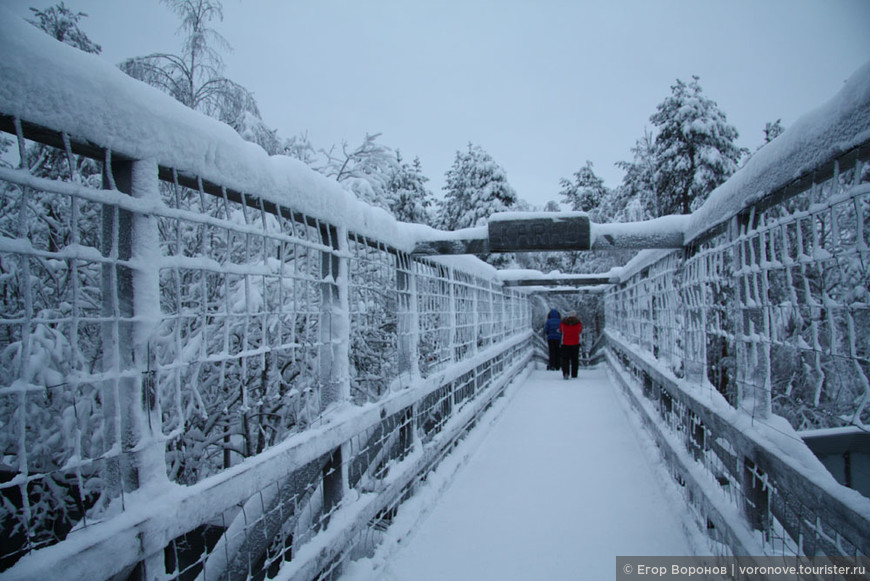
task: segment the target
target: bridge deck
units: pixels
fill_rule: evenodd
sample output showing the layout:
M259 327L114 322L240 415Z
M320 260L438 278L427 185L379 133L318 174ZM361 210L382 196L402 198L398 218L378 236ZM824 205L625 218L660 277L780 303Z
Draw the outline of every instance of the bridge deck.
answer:
M465 444L451 455L456 465L438 493L428 492L430 509L423 508L424 516L405 517L406 531L391 531L375 557L353 564L342 579L432 580L493 579L609 579L615 576L615 555L691 555L700 542L687 524L686 507L651 443L645 440L623 397L608 380L604 369L581 370L579 379L565 381L558 372L534 370L525 383L511 388L501 405L494 406Z

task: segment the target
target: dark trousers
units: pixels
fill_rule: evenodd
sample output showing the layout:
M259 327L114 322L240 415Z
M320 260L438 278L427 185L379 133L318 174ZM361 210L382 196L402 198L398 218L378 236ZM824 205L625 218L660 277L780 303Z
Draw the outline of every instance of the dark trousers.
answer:
M571 378L576 378L578 375L579 361L579 345L562 345L561 356L563 376L568 377L570 372Z
M560 368L560 339L549 339L548 342L549 354L549 358L548 369L555 370Z

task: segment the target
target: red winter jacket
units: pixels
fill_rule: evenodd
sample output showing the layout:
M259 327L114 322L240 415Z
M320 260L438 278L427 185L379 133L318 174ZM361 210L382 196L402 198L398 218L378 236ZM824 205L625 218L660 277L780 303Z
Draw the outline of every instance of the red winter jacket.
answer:
M582 330L582 324L577 317L570 316L564 319L563 319L559 329L562 334L562 345L579 345L579 336Z

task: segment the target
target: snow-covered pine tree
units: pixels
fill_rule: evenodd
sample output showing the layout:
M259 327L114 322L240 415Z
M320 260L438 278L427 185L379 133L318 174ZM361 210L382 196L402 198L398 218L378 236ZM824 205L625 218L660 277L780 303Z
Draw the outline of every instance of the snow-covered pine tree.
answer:
M418 156L411 164L402 160L401 153L396 151L396 167L388 185L390 210L395 218L400 221L424 224L431 224L432 220L430 209L433 205L434 197L431 191L426 188L425 183L430 180L423 175L421 162Z
M573 174L573 181L562 177L560 184L562 188L560 192L563 202L570 206L573 211L581 211L589 213L591 220L601 222L602 218L600 211L602 203L609 194L609 189L604 185L604 181L594 171L592 162L587 160L586 165Z
M618 187L610 191L610 195L605 198L601 213L614 221L639 221L648 219L656 216L655 175L656 166L655 153L655 139L649 131L645 130L643 136L637 140L635 146L631 149L634 159L630 162L617 162L616 166L625 171L622 184Z
M764 133L765 137L764 144L770 143L772 141L786 130L782 124L781 119L777 119L776 121L772 122L768 122L765 124Z
M82 12L76 13L67 8L62 1L60 4L41 10L30 7L36 19L27 21L44 31L60 42L76 47L85 52L97 54L101 53L101 46L90 40L87 35L79 27L79 21L88 15Z
M514 208L519 200L516 193L508 181L505 171L491 156L480 147L469 142L467 152L457 152L453 165L446 173L445 197L440 203L438 223L442 229L453 230L484 225L491 215ZM493 265L501 268L515 264L516 256L511 253L482 255L478 256Z
M737 130L727 122L726 116L714 101L704 96L697 75L688 84L678 79L671 88L672 94L657 106L657 111L649 119L659 130L655 142L655 181L657 202L656 215L687 214L700 205L714 188L722 183L736 171L740 159L746 151L735 144L738 134Z
M479 146L469 143L467 152L457 151L453 165L446 173L445 197L440 205L438 222L442 229L453 230L481 225L494 213L505 211L513 207L517 202L517 195L509 183L504 170L492 157Z
M561 208L558 202L554 200L549 200L551 201L546 202L541 211L548 212L560 212Z
M782 134L785 130L781 122L781 118L773 122L767 122L763 130L764 138L763 142L758 146L756 148L754 152L744 157L741 163L741 167L746 165L751 160L754 155L777 137Z

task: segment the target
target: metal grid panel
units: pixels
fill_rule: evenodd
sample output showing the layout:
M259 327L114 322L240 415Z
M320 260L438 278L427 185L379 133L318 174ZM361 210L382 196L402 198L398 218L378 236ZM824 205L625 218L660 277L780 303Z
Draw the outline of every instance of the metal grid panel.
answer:
M526 296L522 292L506 287L499 287L499 291L492 294L492 302L494 313L494 327L492 336L494 342L501 342L514 335L519 331L531 328L531 308Z
M493 323L491 329L492 340L496 342L501 341L509 335L512 325L516 322L517 316L514 303L515 291L509 288L503 288L503 292L493 292L487 293L489 296L489 301L495 313L493 317Z
M453 383L453 390L454 398L453 402L456 407L460 407L473 398L476 388L476 374L472 371L464 374L457 378Z
M683 260L681 251L670 254L650 267L648 275L648 283L651 288L651 327L652 335L651 342L653 355L674 371L678 377L684 376L684 364L685 354L683 309L680 293Z
M615 287L608 290L607 299L605 303L606 323L607 327L627 337L631 337L641 348L651 353L653 349L653 321L652 317L653 303L652 285L648 278L648 269L635 274Z
M870 345L865 330L870 326L868 291L870 280L868 241L870 229L870 174L859 160L825 180L811 182L804 191L764 210L735 217L729 230L701 243L687 254L673 253L629 277L606 295L608 325L670 366L677 377L684 377L689 366L695 370L695 380L704 377L733 405L741 405L762 416L772 411L787 418L797 430L870 421Z
M418 362L420 373L425 377L445 367L452 360L451 347L451 339L453 334L452 289L447 268L438 264L419 259L412 261L416 283L419 324L419 358Z
M768 383L746 376L739 385L748 392L760 391L770 398L773 411L789 419L796 429L836 426L843 422L870 422L870 381L870 338L870 253L867 242L870 229L870 185L854 185L854 170L812 187L809 191L790 202L790 212L780 208L759 218L757 226L746 230L738 241L737 272L744 324L740 340L751 346L750 356L767 357L770 362ZM865 176L863 183L870 182L870 176Z
M84 529L101 518L109 501L124 510L126 494L143 482L168 477L181 485L222 483L210 477L312 425L323 411L325 391L343 370L335 342L348 343L349 397L356 402L379 400L395 379L443 372L459 359L528 331L531 310L525 295L466 273L397 253L381 241L361 237L254 196L236 192L172 171L142 162L113 162L107 150L103 165L74 156L69 145L65 151L46 149L46 157L73 164L74 172L44 178L0 168L0 270L0 358L0 414L4 459L10 479L0 485L4 499L2 518L12 552L0 556L4 570L24 553L62 539L73 525ZM346 488L378 493L412 446L430 440L461 410L528 354L528 343L520 342L486 360L408 408L393 413L326 454L256 483L256 494L182 524L189 529L137 566L159 577L185 579L201 574L272 575L356 496L344 497ZM136 171L144 171L154 191L127 194ZM169 514L157 530L179 528ZM155 244L139 248L143 231ZM36 146L21 139L24 153Z
M122 333L129 320L121 313L118 286L104 284L106 275L115 273L127 262L118 257L118 239L103 240L104 220L119 222L118 209L104 207L96 190L102 181L97 166L72 154L70 148L54 151L19 138L19 151L24 169L15 182L0 181L0 427L2 470L0 517L4 534L0 565L7 565L17 558L16 547L31 549L62 539L76 522L88 523L86 512L103 499L103 492L124 493L119 483L129 464L120 446L121 430L114 407L124 373L110 362L122 359L113 338ZM46 189L33 188L30 168L57 181L45 181Z
M461 361L474 354L477 348L482 330L478 323L477 282L474 276L460 272L455 272L453 278L454 320L454 361Z
M658 380L638 363L635 355L616 349L614 354L655 407L662 427L672 441L679 442L695 461L704 466L709 483L704 484L707 490L720 489L725 497L744 514L749 528L756 532L754 539L770 555L811 555L816 554L856 556L862 551L858 543L866 541L863 531L843 532L837 516L821 505L814 496L796 489L793 476L773 470L765 470L759 464L770 464L771 453L760 450L755 443L754 449L747 448L737 435L738 428L721 421L709 426L702 417L708 413L692 398L680 394L665 381ZM693 497L686 489L687 504L695 505L702 524L706 523L711 539L723 545L711 546L718 552L729 554L729 538L711 522L699 498ZM686 476L673 462L674 475L680 482Z
M701 370L706 369L706 379L735 407L737 403L736 370L735 322L732 312L736 303L736 279L732 268L733 258L732 246L727 239L727 235L723 234L699 246L686 262L682 293L685 300L686 317L688 324L687 339L690 343L686 358Z
M247 204L229 200L225 190L220 198L178 185L177 181L162 186L162 198L168 210L158 218L162 256L159 274L161 323L158 337L153 341L165 432L170 436L167 453L170 476L178 482L192 483L259 452L310 424L320 411L317 365L318 350L321 346L320 318L323 307L322 260L332 250L321 242L321 228L318 221L295 217L289 212L268 213L254 197Z
M15 480L2 486L4 497L19 499L3 509L4 526L17 539L8 545L30 549L61 539L75 522L99 511L112 498L123 495L141 476L139 462L131 456L124 405L127 389L139 389L152 403L161 402L163 413L156 418L167 436L165 459L170 478L181 483L195 482L265 448L310 423L319 412L313 363L317 360L322 246L316 221L294 221L287 212L267 213L264 208L213 196L172 183L161 186L162 205L146 209L159 222L160 264L143 265L132 262L129 238L140 209L130 197L115 190L99 190L100 176L92 171L85 188L41 180L42 190L6 181L2 189L2 205L17 212L4 214L2 319L3 355L2 399L4 458L14 460ZM140 372L130 367L129 336L136 333L137 315L132 311L134 273L147 271L159 278L160 326L148 340L148 358ZM23 142L26 157L41 146ZM107 186L114 186L115 175L108 173ZM82 182L78 171L70 181Z
M261 483L258 491L244 503L223 512L209 521L174 539L166 546L157 564L161 570L151 572L166 580L189 579L251 578L266 573L270 578L275 576L283 563L290 560L293 552L328 524L329 519L335 508L331 503L329 481L337 469L332 457L320 457L279 480Z
M497 310L499 301L508 290L504 287L499 287L494 283L486 282L474 289L476 308L477 326L479 330L477 336L478 349L482 349L497 342L497 331L499 327L498 320L501 312Z
M398 257L396 253L381 243L351 234L349 245L349 280L348 284L350 325L351 393L353 402L377 401L389 388L399 371L398 359L399 293L397 282L398 272Z
M427 442L440 432L453 413L455 381L432 392L421 401L417 410L417 424L421 434L422 442Z
M855 149L830 164L833 170L820 170L798 181L802 188L790 187L732 218L726 227L686 250L685 260L676 252L635 273L606 295L608 324L619 340L668 362L668 350L682 354L689 380L717 390L731 403L764 424L771 412L786 417L797 430L867 423L870 418L870 345L868 341L870 281L868 242L870 238L870 172ZM640 355L615 348L615 359L634 375L644 395L656 404L663 428L706 467L708 475L742 511L766 553L782 555L803 554L854 555L866 550L865 525L831 498L757 442L745 439L738 428L683 391L682 385L662 375ZM735 539L706 520L714 538L730 545ZM687 498L706 519L708 506L687 492ZM673 463L678 479L685 477Z

